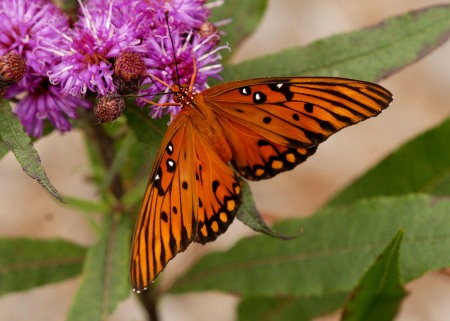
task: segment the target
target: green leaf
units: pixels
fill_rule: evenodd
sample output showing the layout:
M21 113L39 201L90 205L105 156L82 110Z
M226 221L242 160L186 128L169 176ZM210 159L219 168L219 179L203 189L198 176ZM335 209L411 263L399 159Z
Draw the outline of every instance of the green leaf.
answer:
M72 208L78 211L89 214L100 213L104 213L106 214L109 210L110 212L110 206L107 204L95 201L88 200L75 197L73 197L65 195L64 197L67 206Z
M147 176L144 176L146 177L141 180L140 180L138 184L135 185L127 191L123 197L122 196L121 203L127 208L139 205L141 204L144 196L145 191L148 181ZM150 172L146 174L148 176Z
M271 236L280 239L287 240L293 238L278 233L269 227L264 221L261 215L257 209L255 205L251 191L247 183L244 183L242 190L243 201L240 207L236 216L239 220L254 230ZM299 233L296 234L299 235Z
M68 320L77 320L75 321L107 320L109 315L113 312L119 302L127 298L130 293L130 286L128 277L130 233L131 229L129 215L114 215L106 218L102 223L102 228L99 240L89 251L87 257L83 270L83 279L74 300L73 305L69 311Z
M330 205L344 204L358 199L382 195L399 195L418 192L436 195L450 195L450 150L448 142L450 137L450 118L438 126L418 136L404 145L387 157L376 166L365 174L350 186L338 194L330 201Z
M224 21L231 18L231 22L219 28L225 35L221 37L221 42L230 44L231 52L224 50L220 51L223 59L227 60L231 55L239 46L257 27L261 21L267 7L267 0L254 0L250 1L234 0L226 0L223 5L213 8L210 19L209 20L213 23Z
M303 298L299 299L294 297L280 298L272 298L268 297L264 298L248 298L241 301L238 307L238 312L239 320L246 321L306 321L318 316L331 312L339 308L345 302L345 295L341 294L333 294L327 297L315 298Z
M1 135L0 138L0 159L2 159L9 151L8 145L1 139Z
M135 139L125 163L123 163L121 171L121 176L127 185L134 185L144 178L148 178L146 174L149 174L151 167L153 159L155 155L150 155L149 149L148 145L141 143Z
M440 5L412 12L388 19L372 27L348 33L337 35L312 43L308 46L288 49L275 54L233 65L227 65L222 73L222 77L226 81L244 79L254 77L281 76L304 76L308 75L319 76L337 76L374 81L379 80L420 59L428 54L447 40L449 36L450 24L450 5Z
M401 281L399 267L399 258L400 246L403 235L403 231L399 231L394 238L374 263L364 275L355 289L352 294L349 301L344 309L342 321L360 321L392 320L396 314L401 301L405 297L406 292L402 286Z
M85 132L84 138L85 146L89 158L90 170L90 179L94 182L96 186L100 186L100 184L104 181L105 173L106 171L104 167L104 163L100 154L100 151L98 147L99 144L95 141L95 135L91 132L87 131L83 129ZM84 122L83 125L87 125Z
M67 279L79 274L85 257L85 248L70 242L59 240L39 240L18 238L16 239L0 239L0 296L11 292L27 290L34 287Z
M162 138L165 133L169 119L166 117L156 120L153 119L148 116L148 112L146 112L137 108L126 108L124 112L127 118L127 122L129 126L139 141L149 146L152 154L156 156L158 150L161 143Z
M133 134L130 133L124 137L116 151L113 162L106 172L103 181L99 187L100 191L105 191L108 187L113 182L114 178L118 175L130 156L130 153L132 149L136 139Z
M6 100L1 100L0 105L0 134L3 140L8 146L8 147L13 153L25 172L34 179L59 201L63 202L62 197L50 182L41 163L40 159L29 138L23 130L22 126L16 116L11 110L10 106Z
M398 230L403 227L405 235L402 251L401 272L407 282L428 271L450 266L450 204L449 200L420 195L409 195L401 197L381 198L359 201L344 207L326 208L310 218L285 221L275 227L285 233L294 233L302 228L304 232L301 237L288 241L282 241L262 235L241 240L231 249L223 253L212 253L204 256L186 273L172 285L171 292L180 292L218 290L246 296L271 296L320 297L330 293L349 292L356 284L362 274Z

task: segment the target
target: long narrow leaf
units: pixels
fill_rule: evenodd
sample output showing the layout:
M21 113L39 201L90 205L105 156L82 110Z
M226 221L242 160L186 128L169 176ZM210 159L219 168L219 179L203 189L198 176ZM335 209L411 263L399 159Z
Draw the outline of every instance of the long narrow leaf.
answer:
M384 195L397 195L420 192L436 195L450 195L450 150L448 142L450 137L450 118L438 126L418 136L407 143L387 157L350 186L338 194L330 201L330 205L344 204L362 198Z
M18 239L0 239L0 295L12 292L26 290L38 286L63 280L80 274L86 251L84 247L62 240L41 240L17 238Z
M50 194L60 201L63 201L62 197L54 187L49 180L41 163L41 161L29 138L24 131L17 117L12 112L8 102L5 100L0 100L0 134L3 140L14 154L24 171L32 178L37 180L39 184L45 188Z
M307 321L311 320L315 317L331 312L339 308L345 300L345 294L339 293L325 297L315 298L277 297L253 298L246 298L239 303L238 310L239 320L244 321Z
M77 293L72 307L69 312L68 320L84 321L101 320L107 320L108 316L113 312L119 302L125 299L130 293L130 287L128 277L129 241L131 232L129 217L126 215L117 215L117 216L105 218L102 224L102 228L99 240L89 251L83 270L83 280Z
M323 39L304 47L293 48L274 54L234 65L227 65L222 75L226 81L255 77L321 75L346 77L374 81L379 80L420 59L428 54L447 40L450 34L450 5L440 5L408 13L388 19L372 27Z
M228 59L231 55L239 46L257 27L262 19L262 18L267 7L267 0L254 0L250 1L234 0L226 0L224 4L213 9L210 21L214 23L226 22L229 18L231 22L224 25L220 29L224 34L221 38L222 43L228 43L231 49L231 53L224 50L221 53L224 59Z
M392 320L397 312L401 300L405 297L406 293L401 283L401 278L399 268L399 260L400 246L403 235L403 231L399 231L394 238L369 269L364 275L358 285L353 291L349 301L344 309L342 321L361 321Z
M428 271L450 266L450 201L426 196L410 195L409 196L363 200L344 207L326 209L310 218L287 221L276 226L278 230L288 233L294 233L302 228L304 232L301 237L288 241L282 241L264 236L257 236L242 240L225 253L214 253L206 255L173 285L172 292L215 290L237 293L244 296L291 296L300 297L323 296L333 292L349 292L356 284L362 274L398 230L403 227L405 235L402 247L401 272L405 281L409 281Z
M0 159L2 159L9 151L8 145L1 139L1 136L0 139Z

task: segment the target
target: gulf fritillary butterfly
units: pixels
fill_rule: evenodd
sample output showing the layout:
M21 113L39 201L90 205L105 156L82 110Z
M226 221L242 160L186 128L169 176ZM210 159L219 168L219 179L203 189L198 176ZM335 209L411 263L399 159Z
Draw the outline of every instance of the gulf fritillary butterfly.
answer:
M315 152L318 145L340 129L377 115L391 103L393 94L375 83L340 78L312 77L280 77L251 79L224 83L195 94L192 90L195 74L190 85L172 86L174 101L181 106L181 110L174 118L167 130L155 160L134 231L130 272L133 289L137 292L144 291L176 254L185 250L191 242L205 243L213 241L226 230L233 220L242 201L241 190L242 178L253 180L267 179L292 168L304 161Z

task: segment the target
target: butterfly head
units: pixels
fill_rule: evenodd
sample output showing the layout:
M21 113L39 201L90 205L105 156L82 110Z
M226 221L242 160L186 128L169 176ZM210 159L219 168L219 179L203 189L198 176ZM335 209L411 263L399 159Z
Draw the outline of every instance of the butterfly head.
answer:
M182 108L188 104L192 104L194 100L194 96L191 90L189 85L184 84L182 85L176 85L172 86L173 95L173 99L176 103L180 104L181 108Z

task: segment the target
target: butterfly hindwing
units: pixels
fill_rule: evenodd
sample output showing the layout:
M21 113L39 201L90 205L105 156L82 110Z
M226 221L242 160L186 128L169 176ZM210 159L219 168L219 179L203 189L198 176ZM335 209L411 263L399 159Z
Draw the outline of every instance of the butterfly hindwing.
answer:
M271 141L255 131L250 131L240 123L224 117L221 122L222 126L227 129L225 133L232 149L233 158L231 164L238 170L240 175L251 180L258 180L272 177L279 173L293 168L300 163L304 161L316 151L316 146L307 148L303 147L291 147ZM238 135L233 133L239 133Z
M136 225L133 240L131 267L131 277L134 289L139 292L147 287L164 268L168 262L178 253L185 250L195 237L197 229L196 215L197 209L197 187L194 174L195 170L195 161L193 135L191 126L181 115L170 125L158 153L143 200Z
M280 172L291 169L314 153L317 146L331 135L343 128L378 114L392 102L392 94L379 85L361 81L338 78L315 77L305 78L263 78L225 83L203 91L204 100L214 111L233 150L233 164L243 177L253 180L272 177Z
M213 149L210 142L205 139L202 135L195 133L197 163L196 174L198 197L198 232L195 241L203 244L214 240L227 229L232 222L242 201L241 188L241 180L231 167L227 165Z

